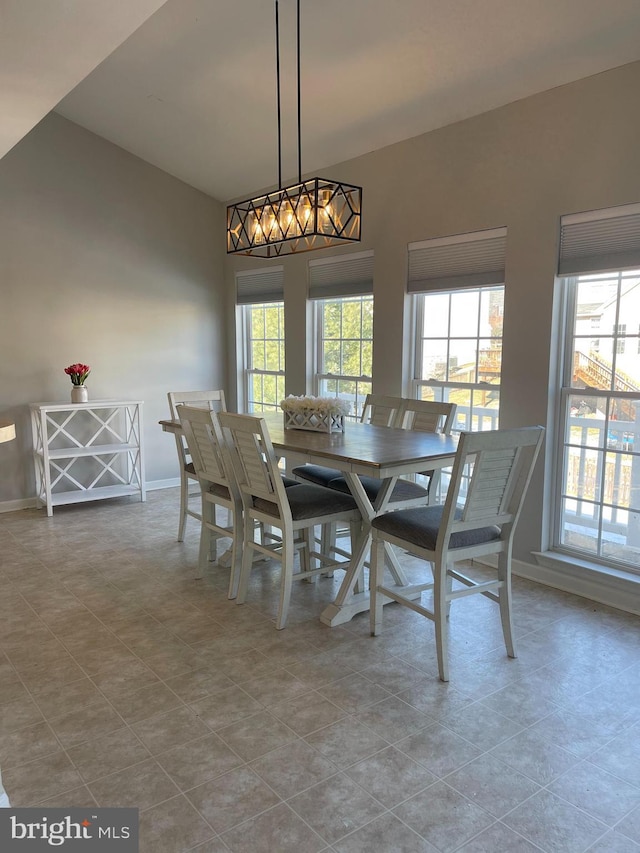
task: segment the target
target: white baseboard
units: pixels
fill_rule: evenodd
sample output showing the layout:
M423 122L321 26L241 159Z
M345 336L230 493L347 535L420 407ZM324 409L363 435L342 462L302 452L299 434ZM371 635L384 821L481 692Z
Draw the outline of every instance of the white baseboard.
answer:
M0 502L0 514L26 509L35 508L39 503L35 497L30 498Z
M148 481L146 484L146 490L149 491L159 490L167 488L180 487L180 477L172 478L152 481Z
M514 575L558 589L634 614L640 615L640 577L599 565L579 562L570 558L551 552L537 552L533 554L538 562L533 564L517 560L512 560L512 570ZM478 561L495 567L498 560L488 557Z
M5 513L34 508L41 506L39 500L35 497L21 499L8 501L0 501L0 514ZM146 490L151 491L169 488L178 488L181 480L177 477L146 482Z

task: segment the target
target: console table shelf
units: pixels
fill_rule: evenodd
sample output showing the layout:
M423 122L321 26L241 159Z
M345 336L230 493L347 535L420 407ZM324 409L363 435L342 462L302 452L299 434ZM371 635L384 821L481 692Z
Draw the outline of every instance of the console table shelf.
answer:
M37 496L50 517L55 506L139 494L141 502L146 499L143 469L142 422L142 401L97 400L90 403L73 404L55 403L39 403L30 405L32 426Z
M114 444L96 445L75 448L49 449L49 459L58 459L80 457L88 457L100 455L124 453L133 452L138 450L138 446L133 444Z

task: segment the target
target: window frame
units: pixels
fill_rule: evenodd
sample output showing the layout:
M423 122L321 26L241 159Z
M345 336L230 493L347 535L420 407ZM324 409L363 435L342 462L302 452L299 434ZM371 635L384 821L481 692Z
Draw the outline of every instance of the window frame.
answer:
M341 296L334 296L313 300L314 319L313 323L314 333L314 373L313 386L315 395L323 396L322 386L324 382L356 382L356 403L355 410L346 417L352 420L359 420L361 412L358 404L361 396L363 405L365 395L360 395L359 390L360 383L368 384L369 390L365 393L370 393L373 386L373 377L366 374L354 375L323 372L325 347L324 343L326 339L323 333L324 329L324 306L328 303L363 302L370 299L373 310L374 302L373 294L364 293ZM364 341L370 339L361 337L346 339L341 337L339 341L350 340ZM371 335L372 358L373 364L373 328ZM339 396L341 392L337 388L334 396ZM362 309L360 329L362 333Z
M504 297L505 283L463 287L453 287L449 289L423 291L412 293L411 308L412 336L411 356L413 361L410 388L411 395L417 399L421 399L421 388L434 388L434 396L444 402L449 402L449 391L454 390L468 390L472 392L484 390L489 387L501 394L501 382L494 384L484 384L480 382L453 382L449 381L421 378L425 338L423 334L426 299L431 295L442 294L450 297L456 293L471 292L479 293L502 290ZM460 420L460 412L456 412L456 417L452 430L453 435L464 429L472 428L474 419L473 412L474 407L472 402L468 417L463 424ZM482 428L495 429L499 427L500 409L499 405L494 418L489 416L490 424ZM478 313L477 333L476 338L477 343L486 338L479 334L480 313ZM457 340L448 333L446 337L448 353L451 340ZM476 370L479 364L478 355L480 347L476 347ZM500 339L502 351L502 335ZM451 314L449 310L449 322ZM441 389L439 395L437 389Z
M286 380L286 363L284 368L276 371L263 368L257 368L253 366L254 355L252 345L254 340L252 326L252 310L259 308L264 309L277 306L282 312L282 336L274 339L264 337L260 339L265 342L269 340L278 340L282 346L282 362L286 357L284 331L284 299L271 302L262 302L246 303L238 306L241 315L243 366L242 370L243 406L246 413L256 413L279 410L279 398L273 404L252 400L253 377L276 376L276 389L279 384L278 380L282 379L282 399L285 395L284 390L284 384ZM257 402L260 407L255 407Z
M581 278L608 275L610 279L618 278L616 313L611 334L606 337L611 339L612 386L616 372L616 356L625 353L618 348L619 342L627 340L626 324L619 324L624 277L635 271L623 269L606 273L600 272L559 275L559 282L563 288L559 328L561 360L558 366L558 412L555 420L557 437L554 443L553 456L555 473L551 501L551 550L567 557L636 575L640 574L640 567L604 552L607 542L604 533L605 525L615 523L605 519L604 509L608 508L615 516L622 506L606 501L607 475L607 454L616 449L609 447L609 434L616 421L610 418L610 401L627 399L640 405L640 394L618 390L614 387L603 389L590 386L583 387L573 384L573 362L577 339L590 340L590 334L576 334L578 289ZM602 446L594 445L594 450L602 454L602 464L597 462L598 491L597 500L570 496L565 485L565 460L567 448L571 446L569 399L581 396L582 390L585 397L603 400L605 415L602 425L604 438ZM565 536L565 521L563 509L565 498L593 504L599 518L593 523L597 533L594 550L588 550L562 541ZM622 453L630 452L623 439ZM615 480L612 487L616 491L620 486ZM640 336L638 342L640 353ZM602 338L602 327L599 334Z

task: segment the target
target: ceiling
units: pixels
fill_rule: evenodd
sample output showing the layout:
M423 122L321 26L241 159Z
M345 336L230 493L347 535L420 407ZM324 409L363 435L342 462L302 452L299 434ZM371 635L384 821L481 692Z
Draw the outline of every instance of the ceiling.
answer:
M302 0L302 169L308 173L379 148L543 91L640 58L640 1L629 0L401 0ZM277 184L274 9L272 0L168 0L58 104L56 111L219 200L237 198ZM297 177L295 114L295 0L280 0L283 86L283 178L286 184Z
M1 0L0 7L0 151L1 158L25 135L78 83L83 79L145 20L163 4L166 0Z

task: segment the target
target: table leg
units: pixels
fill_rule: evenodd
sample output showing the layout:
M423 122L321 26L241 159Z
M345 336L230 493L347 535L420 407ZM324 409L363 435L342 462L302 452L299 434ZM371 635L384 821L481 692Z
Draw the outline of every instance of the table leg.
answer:
M352 556L346 573L334 602L326 607L320 618L323 623L330 626L335 626L347 622L359 612L368 611L369 607L369 592L354 593L357 580L362 577L365 560L370 550L371 538L371 527L369 523L363 524L361 533L352 549Z
M361 534L352 548L352 556L346 573L334 602L324 609L320 618L325 625L334 626L350 621L357 613L369 611L369 591L356 592L357 585L363 580L365 562L370 550L372 535L371 523L374 517L385 509L398 477L385 480L374 505L370 501L357 475L345 472L345 477L363 518ZM385 550L388 563L396 584L406 586L407 580L397 559L389 545ZM387 599L385 603L391 603L392 599Z

